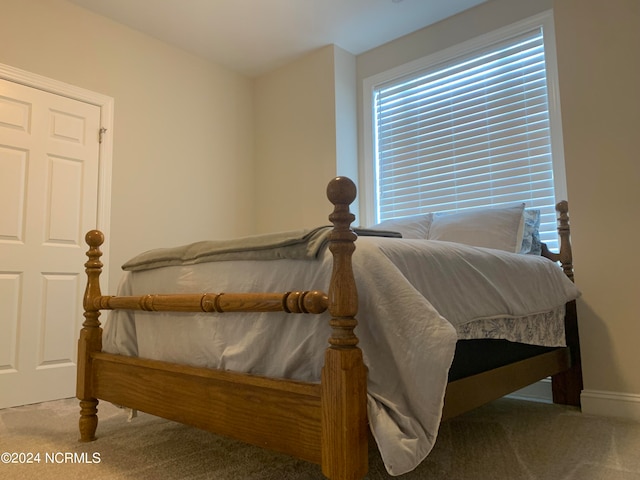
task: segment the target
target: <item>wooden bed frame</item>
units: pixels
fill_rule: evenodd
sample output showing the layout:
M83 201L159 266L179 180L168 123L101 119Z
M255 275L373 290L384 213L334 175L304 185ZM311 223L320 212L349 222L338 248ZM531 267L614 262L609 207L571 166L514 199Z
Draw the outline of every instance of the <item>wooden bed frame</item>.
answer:
M333 255L333 270L328 292L306 291L280 293L147 295L136 297L102 296L100 286L102 233L96 230L87 233L88 259L85 265L88 279L84 298L85 320L79 337L77 395L80 402L80 441L95 441L98 399L197 427L320 464L324 475L333 480L361 479L368 470L367 372L355 333L358 298L351 260L356 236L349 226L355 217L348 209L356 197L356 187L347 177L336 177L327 186L327 196L335 208L329 219L334 225L328 246ZM332 329L320 383L308 383L184 365L102 352L102 332L99 319L100 311L110 309L194 312L258 312L273 311L316 314L329 310ZM449 383L445 398L444 419L457 415L549 376L553 376L554 402L578 405L582 386L575 306L569 303L566 322L568 346L523 361ZM573 275L566 203L558 205L561 246L559 255L545 251L545 256L561 262L567 274Z

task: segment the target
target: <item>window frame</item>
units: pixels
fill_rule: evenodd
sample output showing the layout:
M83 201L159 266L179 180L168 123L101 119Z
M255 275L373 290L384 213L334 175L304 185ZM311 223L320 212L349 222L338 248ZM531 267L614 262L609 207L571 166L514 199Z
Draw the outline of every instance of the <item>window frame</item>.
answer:
M377 87L398 78L423 70L454 61L458 58L471 55L475 52L517 36L529 30L540 27L543 29L547 80L547 87L555 198L556 202L560 199L568 200L567 194L558 79L558 75L553 16L550 10L456 45L363 79L363 163L361 171L363 181L360 186L361 194L361 214L366 225L371 225L377 222L376 215L376 202L377 195L375 155L376 147L376 133L374 129L374 92Z

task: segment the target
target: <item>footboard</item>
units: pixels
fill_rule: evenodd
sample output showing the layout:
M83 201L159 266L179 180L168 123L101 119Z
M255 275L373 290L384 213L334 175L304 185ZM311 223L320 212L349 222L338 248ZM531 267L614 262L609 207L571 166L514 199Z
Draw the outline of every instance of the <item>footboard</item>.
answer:
M81 408L79 424L82 442L96 440L98 398L302 458L322 465L323 474L332 479L358 479L365 475L367 468L366 370L355 332L358 301L351 260L356 236L349 227L354 218L348 208L357 195L355 185L344 176L330 181L326 194L335 208L329 218L334 226L328 244L333 256L333 268L328 294L317 291L236 294L232 293L215 293L188 295L148 295L133 297L102 296L99 281L102 268L100 247L105 239L99 231L90 231L86 237L89 248L86 269L88 279L84 299L85 319L79 338L77 394ZM319 384L307 383L175 364L102 352L102 332L99 319L101 309L124 309L154 311L205 312L280 312L317 314L330 310L332 331Z

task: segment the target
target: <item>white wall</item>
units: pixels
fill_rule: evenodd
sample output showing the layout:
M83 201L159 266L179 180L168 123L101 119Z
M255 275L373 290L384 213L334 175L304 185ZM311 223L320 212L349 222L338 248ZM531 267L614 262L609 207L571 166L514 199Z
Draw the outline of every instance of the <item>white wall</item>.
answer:
M336 175L349 177L357 184L359 179L358 168L358 121L357 100L356 57L343 49L335 47L335 69L334 80L335 88L336 142ZM351 210L356 216L354 225L361 225L359 212L360 204L358 198L352 203Z
M637 252L637 240L640 235L639 213L640 195L640 24L640 3L636 0L556 0L554 3L567 180L570 198L576 281L584 295L578 305L585 380L582 409L589 413L617 414L640 419L640 350L637 345L640 338L640 256Z
M0 63L100 93L114 98L114 134L110 253L110 292L115 290L120 265L133 254L153 247L180 244L209 237L231 237L251 233L253 226L252 196L253 178L252 84L250 80L80 8L63 0L2 0L0 11Z
M256 177L261 181L255 185L256 229L258 233L315 226L329 223L328 218L331 208L325 193L328 181L339 173L347 175L354 172L356 164L355 59L351 54L332 45L320 49L254 80L254 113Z
M638 160L640 121L640 100L638 86L640 82L640 3L634 0L492 0L468 11L358 56L357 71L359 89L364 78L416 59L549 9L554 9L566 170L571 219L576 282L583 294L578 304L584 375L583 411L587 412L640 418L640 351L637 346L640 339L640 282L637 277L640 265L635 243L640 234L640 225L637 221L640 201L640 164Z

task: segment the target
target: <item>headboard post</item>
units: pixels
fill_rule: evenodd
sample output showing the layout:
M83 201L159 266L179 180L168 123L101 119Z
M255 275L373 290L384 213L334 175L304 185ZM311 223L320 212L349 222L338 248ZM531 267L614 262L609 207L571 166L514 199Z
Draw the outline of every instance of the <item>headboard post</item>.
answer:
M570 230L568 210L568 202L565 200L560 202L556 206L556 210L558 214L557 219L557 229L560 241L559 253L551 252L548 248L546 244L542 243L542 256L550 259L555 262L560 262L564 272L573 282L574 276L572 257L572 252L570 238Z
M564 404L580 406L580 399L583 383L578 323L576 305L576 300L566 303L565 318L565 332L566 344L570 348L571 362L571 369L552 376L552 389L554 402ZM557 218L557 228L560 241L559 253L550 252L543 243L543 256L561 264L564 273L570 280L574 281L574 277L568 208L568 202L564 200L556 204Z
M100 312L97 303L101 296L99 280L103 265L100 259L102 253L99 247L104 243L104 235L98 229L87 232L85 239L89 247L87 254L88 259L84 266L87 276L87 282L83 302L85 319L80 335L78 346L77 388L76 395L80 402L80 414L79 427L81 435L81 441L90 441L95 440L95 433L98 421L97 414L98 400L93 397L92 390L91 372L92 364L91 353L102 351L102 331L99 320Z
M560 243L559 260L562 266L564 273L572 280L574 280L574 275L572 259L572 252L570 238L570 231L568 211L568 202L564 200L555 205L558 213L558 232L560 239Z
M357 325L358 297L352 265L352 257L357 236L349 227L355 218L348 208L358 195L355 185L348 177L337 177L330 182L327 188L327 196L335 208L329 218L334 226L330 239L329 248L333 255L333 270L328 294L332 331L325 357L325 362L322 372L322 469L325 476L332 479L361 479L366 473L368 465L366 393L367 370L364 364L361 350L357 347L358 339L353 330Z

